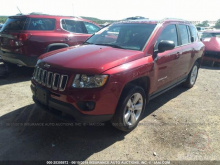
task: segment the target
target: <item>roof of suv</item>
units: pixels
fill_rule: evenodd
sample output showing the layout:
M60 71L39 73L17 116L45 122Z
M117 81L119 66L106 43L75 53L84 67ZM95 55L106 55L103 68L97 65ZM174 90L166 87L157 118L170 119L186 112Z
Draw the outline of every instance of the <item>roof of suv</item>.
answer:
M143 19L133 20L124 20L117 23L144 23L151 24L166 23L171 23L173 22L178 23L176 22L180 23L191 24L190 22L185 20L180 19L168 18L164 18L166 19L158 20Z
M37 18L55 18L62 19L60 18L65 19L72 19L79 20L83 21L92 22L92 21L86 19L80 18L82 17L71 16L67 16L55 15L41 14L26 14L24 15L19 15L9 16L9 18L17 18L22 17ZM94 23L97 25L99 24Z

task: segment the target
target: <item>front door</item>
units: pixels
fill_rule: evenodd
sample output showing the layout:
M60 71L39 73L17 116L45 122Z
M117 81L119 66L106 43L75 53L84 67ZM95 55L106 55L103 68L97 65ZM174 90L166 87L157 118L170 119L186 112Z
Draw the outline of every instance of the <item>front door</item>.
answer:
M176 48L178 45L178 41L176 25L172 24L170 25L168 25L163 29L158 38L155 45L154 50L158 50L158 45L160 41L165 40L173 41L174 42L176 47L174 49L170 50L160 53L157 54L157 59L155 63L155 70L157 79L156 81L157 91L159 91L166 87L170 84L175 80L176 76L174 73L177 69L178 65L178 57L181 52Z

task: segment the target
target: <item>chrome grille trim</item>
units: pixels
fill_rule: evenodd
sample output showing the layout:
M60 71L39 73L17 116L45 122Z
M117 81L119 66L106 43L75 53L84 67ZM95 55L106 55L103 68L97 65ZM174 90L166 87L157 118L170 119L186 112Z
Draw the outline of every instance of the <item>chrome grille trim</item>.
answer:
M38 67L36 67L34 73L33 77L36 81L36 79L38 72Z
M54 73L53 78L52 89L57 90L58 88L59 81L60 77L60 74L56 73ZM57 81L57 82L56 83L56 81Z
M48 88L52 88L54 90L64 91L66 88L68 80L68 75L58 74L60 73L54 73L50 71L45 70L37 66L34 71L33 78L36 82L42 85L47 87Z
M40 85L42 82L42 77L43 69L40 68L39 71L39 78L38 78Z
M59 89L60 91L64 91L66 87L68 79L68 76L66 75L61 75L61 77L59 85Z
M44 85L46 85L47 71L45 70L43 70L42 74L41 78L42 76L41 81L42 79L42 85L46 86Z
M51 88L53 79L53 73L52 72L48 72L47 79L47 87L50 88ZM51 77L50 78L50 76L51 76Z

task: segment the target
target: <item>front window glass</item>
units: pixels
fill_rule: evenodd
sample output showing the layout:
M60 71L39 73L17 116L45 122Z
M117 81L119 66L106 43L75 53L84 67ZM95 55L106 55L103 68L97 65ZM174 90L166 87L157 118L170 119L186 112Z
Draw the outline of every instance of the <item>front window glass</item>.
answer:
M114 24L103 29L96 33L90 38L85 42L88 44L93 44L110 46L118 48L134 50L142 50L147 41L150 36L156 25L154 24L150 24L132 23L121 23L117 24Z
M160 41L164 40L173 41L176 47L178 45L177 34L176 26L173 24L174 25L169 25L165 27L163 31L161 33L157 40L155 47L155 51L156 50L158 49L158 45L160 42Z

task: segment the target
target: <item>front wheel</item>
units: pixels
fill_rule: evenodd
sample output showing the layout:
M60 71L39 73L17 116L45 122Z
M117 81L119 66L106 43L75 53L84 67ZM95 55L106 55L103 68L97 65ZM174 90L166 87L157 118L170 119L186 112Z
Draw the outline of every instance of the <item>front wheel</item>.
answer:
M198 74L199 65L198 62L195 62L194 67L193 65L192 69L189 74L187 79L184 83L183 85L186 87L191 88L193 87L196 81Z
M138 124L144 111L146 102L146 95L144 90L143 89L143 88L135 86L129 86L129 88L126 88L123 92L118 104L115 114L111 122L112 122L112 125L118 129L127 132L133 130Z

